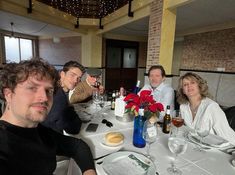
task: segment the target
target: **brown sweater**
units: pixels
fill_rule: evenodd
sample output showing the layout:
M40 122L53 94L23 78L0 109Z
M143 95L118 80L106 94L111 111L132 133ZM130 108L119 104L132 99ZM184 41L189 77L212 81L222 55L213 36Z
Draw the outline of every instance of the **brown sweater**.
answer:
M85 101L88 98L92 96L92 94L93 90L91 86L90 87L86 81L82 81L84 82L79 82L77 86L76 86L74 91L69 100L71 104L72 104Z

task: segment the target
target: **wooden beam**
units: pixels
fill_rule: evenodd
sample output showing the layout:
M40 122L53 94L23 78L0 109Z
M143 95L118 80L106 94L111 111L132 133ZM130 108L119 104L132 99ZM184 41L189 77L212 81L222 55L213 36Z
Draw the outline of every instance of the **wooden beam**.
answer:
M195 0L167 0L168 2L166 8L166 9L173 10L171 9L176 9L176 8L184 5L192 2L193 1Z
M135 21L143 18L149 16L150 12L150 6L149 6L152 2L154 0L144 0L146 1L138 0L133 0L132 3L132 10L134 13L135 14L134 17L128 17L128 5L126 5L108 16L104 17L102 20L104 28L103 29L98 31L97 34L102 34L119 27L124 25Z
M227 29L231 28L235 28L235 21L231 21L227 22L218 24L212 25L196 28L189 29L176 32L176 37L187 36L185 35L190 35L198 33L202 33L214 31Z

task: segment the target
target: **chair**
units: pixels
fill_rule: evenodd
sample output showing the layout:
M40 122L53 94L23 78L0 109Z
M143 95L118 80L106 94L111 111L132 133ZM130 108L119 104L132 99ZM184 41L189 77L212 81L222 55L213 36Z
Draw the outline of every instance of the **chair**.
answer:
M179 110L180 109L180 105L177 101L177 92L178 91L174 90L174 106L175 110Z
M0 102L0 118L2 115L2 109L1 111L2 104Z
M235 106L231 106L233 107L230 107L224 110L226 116L229 124L231 128L235 131Z

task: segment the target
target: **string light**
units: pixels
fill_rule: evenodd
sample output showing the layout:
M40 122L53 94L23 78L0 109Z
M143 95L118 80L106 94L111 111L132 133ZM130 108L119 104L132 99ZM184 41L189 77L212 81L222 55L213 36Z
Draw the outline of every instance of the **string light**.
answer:
M11 27L11 33L10 37L14 37L14 32L13 27L14 23L12 22L10 23Z
M65 12L78 18L84 17L91 18L102 18L110 14L119 8L127 4L129 0L36 0L46 4L52 6L52 7Z

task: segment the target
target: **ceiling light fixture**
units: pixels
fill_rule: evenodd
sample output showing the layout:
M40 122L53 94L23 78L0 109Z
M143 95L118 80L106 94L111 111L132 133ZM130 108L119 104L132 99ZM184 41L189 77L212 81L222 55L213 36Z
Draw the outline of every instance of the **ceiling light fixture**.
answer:
M14 32L13 27L14 23L12 22L10 23L11 27L11 33L10 37L14 37Z

